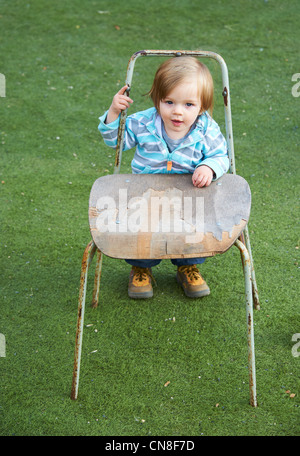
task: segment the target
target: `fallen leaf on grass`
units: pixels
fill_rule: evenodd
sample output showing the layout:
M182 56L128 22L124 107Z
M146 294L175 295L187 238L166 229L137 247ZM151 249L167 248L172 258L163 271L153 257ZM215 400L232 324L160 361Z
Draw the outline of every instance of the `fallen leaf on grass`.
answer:
M288 393L290 398L293 398L297 395L295 393L291 393L290 390L286 390L285 392L287 395Z
M170 381L167 381L164 385L164 387L167 387L170 383Z

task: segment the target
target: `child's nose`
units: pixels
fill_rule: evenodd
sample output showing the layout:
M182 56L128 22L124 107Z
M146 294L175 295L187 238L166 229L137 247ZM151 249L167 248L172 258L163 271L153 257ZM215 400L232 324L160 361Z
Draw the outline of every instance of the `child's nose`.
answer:
M174 114L182 114L182 106L179 104L174 104Z

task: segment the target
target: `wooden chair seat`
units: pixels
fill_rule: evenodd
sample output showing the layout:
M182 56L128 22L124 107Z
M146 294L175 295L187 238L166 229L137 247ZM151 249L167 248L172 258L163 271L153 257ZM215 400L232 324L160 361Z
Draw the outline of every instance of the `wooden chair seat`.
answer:
M89 221L92 238L99 250L106 255L114 258L137 259L192 257L206 257L227 251L243 231L249 219L251 202L251 195L248 183L239 175L227 174L217 181L212 183L209 187L197 188L193 186L190 174L172 174L168 175L156 174L129 174L119 175L115 174L101 177L96 180L91 190L89 205Z

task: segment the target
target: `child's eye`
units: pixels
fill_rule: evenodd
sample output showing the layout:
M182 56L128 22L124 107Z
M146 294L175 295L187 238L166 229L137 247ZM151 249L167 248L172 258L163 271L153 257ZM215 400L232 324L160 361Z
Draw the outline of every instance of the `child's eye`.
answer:
M186 104L188 107L193 106L193 103L186 103Z
M174 103L172 101L168 100L164 101L167 102L165 103L171 105Z

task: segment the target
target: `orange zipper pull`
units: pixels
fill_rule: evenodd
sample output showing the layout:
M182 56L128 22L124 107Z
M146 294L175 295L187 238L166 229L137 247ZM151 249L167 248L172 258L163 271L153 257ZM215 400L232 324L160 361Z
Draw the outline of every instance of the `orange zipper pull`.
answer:
M168 161L167 164L167 171L171 171L172 167L172 161Z

